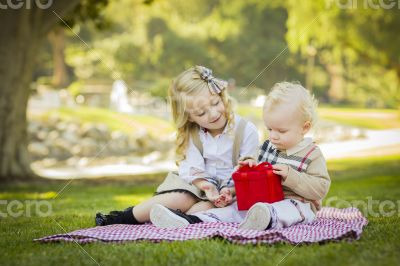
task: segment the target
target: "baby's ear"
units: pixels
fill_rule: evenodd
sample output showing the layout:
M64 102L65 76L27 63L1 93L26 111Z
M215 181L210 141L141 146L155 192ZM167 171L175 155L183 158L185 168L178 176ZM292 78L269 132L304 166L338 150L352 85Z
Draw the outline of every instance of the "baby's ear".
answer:
M306 121L303 126L303 134L309 133L308 132L311 128L311 123L310 121Z

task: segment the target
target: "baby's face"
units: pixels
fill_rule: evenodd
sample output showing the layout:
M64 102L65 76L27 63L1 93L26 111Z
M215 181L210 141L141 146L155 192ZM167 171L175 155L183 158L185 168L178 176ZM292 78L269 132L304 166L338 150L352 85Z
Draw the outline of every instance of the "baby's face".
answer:
M291 148L295 146L303 140L305 134L309 131L310 127L310 122L304 122L300 113L297 109L292 106L285 104L281 104L269 110L264 110L263 115L264 124L267 128L269 132L269 139L273 145L277 147L280 150L286 150Z

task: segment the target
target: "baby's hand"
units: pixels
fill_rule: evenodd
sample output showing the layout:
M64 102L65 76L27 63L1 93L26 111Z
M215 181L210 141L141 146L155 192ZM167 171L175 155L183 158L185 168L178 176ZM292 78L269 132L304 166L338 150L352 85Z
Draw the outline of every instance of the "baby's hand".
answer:
M277 164L273 165L273 167L274 170L272 171L276 174L280 175L285 180L288 175L289 170L289 166L288 165L280 164Z

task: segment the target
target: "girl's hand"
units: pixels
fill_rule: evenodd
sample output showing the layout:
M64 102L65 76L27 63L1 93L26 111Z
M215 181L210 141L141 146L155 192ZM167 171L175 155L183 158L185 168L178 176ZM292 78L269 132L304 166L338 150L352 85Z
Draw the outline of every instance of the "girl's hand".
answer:
M213 203L216 207L220 207L218 208L224 207L232 203L233 201L233 194L230 188L224 187L220 192L219 198L215 201Z
M283 179L284 181L288 175L289 171L289 167L288 165L280 164L276 164L272 166L273 168L273 172L276 174L280 175Z
M220 196L217 189L215 185L208 182L204 184L203 184L201 189L204 191L206 196L210 202L212 202L216 201L219 197Z
M204 179L197 179L192 182L196 187L205 192L206 197L212 202L219 198L219 194L218 190L215 185L211 183Z
M257 161L253 159L247 159L243 161L239 161L239 166L243 166L248 165L250 167L252 167L257 165Z

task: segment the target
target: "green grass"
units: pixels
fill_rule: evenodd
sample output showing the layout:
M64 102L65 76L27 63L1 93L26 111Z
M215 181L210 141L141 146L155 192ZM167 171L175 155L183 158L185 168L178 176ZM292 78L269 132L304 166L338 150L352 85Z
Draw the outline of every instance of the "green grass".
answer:
M319 107L318 112L319 118L323 120L335 122L341 124L369 129L383 129L400 128L400 114L399 110L389 109L362 109L354 108L332 107ZM257 119L261 119L262 112L260 108L248 106L239 106L238 109L239 114L245 117L253 117Z
M321 118L325 120L332 121L342 124L359 127L371 129L381 129L396 128L400 128L400 113L398 110L378 109L365 109L347 108L343 108L321 107L318 111Z
M171 122L149 115L131 115L118 113L110 110L91 107L84 107L70 108L65 107L50 111L37 118L45 120L48 119L52 116L56 116L65 121L76 121L82 123L101 123L107 125L112 130L116 130L124 132L128 134L134 133L140 130L145 129L154 136L168 135L174 132Z
M400 202L396 207L396 214L390 217L381 216L375 217L373 213L365 212L370 223L365 229L360 240L352 242L338 242L325 244L301 245L296 247L286 244L246 246L231 244L219 239L154 244L146 242L119 244L89 244L82 247L101 265L275 265L285 258L279 265L398 265L400 261ZM56 200L51 200L53 208L53 217L28 217L15 218L9 217L0 219L0 257L2 265L97 265L76 243L64 243L42 244L33 242L32 239L44 236L63 232L58 223L68 231L93 226L93 215L98 210L108 211L112 209L123 208L131 204L135 204L151 196L155 186L131 183L93 183L81 181L73 181ZM341 200L366 200L369 196L374 200L391 200L396 202L400 200L400 155L376 158L348 159L329 161L328 164L332 179L332 186L327 198L336 197ZM12 200L51 199L67 182L16 183L3 184L0 189L0 200ZM4 212L6 208L4 204L0 204L0 211ZM372 205L373 211L378 211L378 205Z

